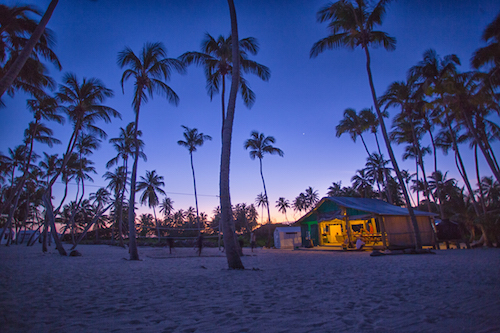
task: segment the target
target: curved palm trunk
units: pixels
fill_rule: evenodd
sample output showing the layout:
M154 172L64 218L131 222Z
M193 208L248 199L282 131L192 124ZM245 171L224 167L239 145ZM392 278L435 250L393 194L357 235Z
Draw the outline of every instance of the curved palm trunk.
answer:
M232 54L234 65L226 119L225 119L222 132L222 145L220 175L220 195L221 217L225 249L229 269L244 269L239 253L232 213L229 176L232 133L234 118L236 98L240 76L239 51L237 22L236 13L233 0L228 0L231 19L232 47Z
M34 136L36 132L38 125L38 119L36 119L35 126L34 130L29 142L24 146L30 145L30 148L26 163L25 163L23 176L17 185L14 191L13 190L13 195L15 195L14 202L9 212L7 222L0 235L0 239L3 239L4 234L7 229L11 227L12 222L14 214L17 209L17 207L21 193L27 178L32 156L34 143ZM14 172L15 168L13 168L12 181L12 186L14 183ZM17 244L17 237L16 242Z
M488 150L483 143L476 129L469 116L468 118L466 114L464 114L465 123L469 131L472 133L474 138L478 144L491 170L498 182L500 182L500 171L497 166L497 165L490 154Z
M131 177L130 195L129 204L128 218L129 228L129 244L130 260L139 260L136 238L135 227L135 203L136 181L139 153L138 128L139 115L140 105L136 111L135 125L134 138L135 151L134 152L134 160Z
M480 174L478 160L478 156L477 143L474 147L474 155L475 159L476 175L478 184L479 192L479 197L481 205L483 210L483 214L486 214L487 210L486 207L485 202L482 185L480 177Z
M447 112L445 113L446 119L446 123L449 134L452 139L452 143L453 149L455 153L457 161L457 166L469 193L475 213L477 216L481 215L475 199L474 194L467 175L460 152L459 153L458 143L456 139L455 133L451 127L451 121Z
M155 207L156 206L152 206L153 210L155 222L156 227L157 231L158 242L160 242L161 241L160 226L156 216Z
M369 157L370 155L371 157L371 155L368 149L364 139L362 135L363 134L359 134L359 135L361 139L365 149Z
M411 130L412 134L413 146L417 154L417 158L418 164L420 167L422 171L424 184L424 189L425 195L427 199L427 204L428 212L431 212L430 199L430 193L425 171L422 154L420 148L419 141L418 141L415 133L414 126L412 126ZM412 116L412 120L413 122L413 118Z
M268 217L268 224L271 225L269 202L263 174L262 161L262 160L263 159L259 158L260 166L260 172L263 184L265 198L266 202L265 204L267 209ZM267 247L269 247L271 246L272 236L271 231L271 227L269 227L268 230L268 242Z
M384 174L386 186L386 194L388 198L389 203L393 204L392 197L389 186L388 187L389 181L389 176L387 171L388 170L384 168ZM375 137L378 151L380 156L383 156L381 150L377 134L375 133L377 132L373 132L373 133ZM365 192L365 196L366 198L366 194Z
M77 240L73 246L70 250L74 250L81 241L84 238L88 231L94 224L113 204L114 203L111 203L105 208L99 212L85 228L82 233Z
M190 152L190 158L192 171L194 188L195 200L196 211L197 217L197 225L199 234L201 233L201 229L199 217L198 201L197 197L197 193L195 176L195 172L194 168L192 152Z
M382 132L387 149L395 171L398 178L399 184L404 184L404 182L392 149L385 125L383 117L378 104L375 90L373 82L371 70L370 65L370 55L367 47L364 47L365 52L366 56L366 67L373 100L374 104L379 120ZM411 203L408 193L405 186L400 185L402 189L404 196L407 208L410 216L414 231L415 245L416 249L421 249L422 247L421 236L419 231L419 227Z
M35 46L38 42L44 31L46 26L50 19L58 3L58 0L52 0L49 5L41 20L23 49L20 53L11 67L0 81L0 98L7 91L17 77L24 66L26 62L30 56Z

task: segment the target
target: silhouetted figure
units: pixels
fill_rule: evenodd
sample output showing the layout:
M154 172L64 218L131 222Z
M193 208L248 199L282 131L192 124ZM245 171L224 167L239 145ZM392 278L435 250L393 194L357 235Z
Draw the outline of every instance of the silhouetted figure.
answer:
M200 234L197 239L196 244L198 248L198 255L201 256L201 254L203 246L203 236Z
M167 240L166 240L169 247L169 251L171 255L172 254L172 250L174 246L174 242L173 238L169 237L167 237Z

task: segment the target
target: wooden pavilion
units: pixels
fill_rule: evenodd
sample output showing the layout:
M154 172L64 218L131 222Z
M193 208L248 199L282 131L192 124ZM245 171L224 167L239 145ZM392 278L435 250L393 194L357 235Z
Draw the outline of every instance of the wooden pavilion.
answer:
M325 197L308 213L293 224L301 227L302 245L306 247L317 246L330 246L342 248L354 248L358 237L366 243L366 248L389 249L401 249L415 247L415 233L407 208L392 205L384 201L376 199L341 197ZM436 246L436 241L435 227L433 218L437 214L414 210L416 217L423 246Z

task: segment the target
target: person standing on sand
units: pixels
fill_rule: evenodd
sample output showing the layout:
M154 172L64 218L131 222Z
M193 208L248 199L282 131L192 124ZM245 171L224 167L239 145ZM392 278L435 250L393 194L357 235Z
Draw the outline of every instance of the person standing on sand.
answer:
M198 248L198 255L201 256L202 249L203 245L203 236L200 234L197 239L196 244Z
M167 243L169 247L169 251L171 255L172 254L172 250L174 246L174 239L171 237L167 237Z
M256 236L254 232L251 232L250 237L251 252L253 252L253 250L256 246Z

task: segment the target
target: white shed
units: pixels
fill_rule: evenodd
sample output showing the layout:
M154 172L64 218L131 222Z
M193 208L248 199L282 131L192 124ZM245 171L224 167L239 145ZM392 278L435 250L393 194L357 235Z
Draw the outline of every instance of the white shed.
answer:
M293 249L297 246L301 246L301 227L277 227L274 232L274 240L275 248L280 249Z

